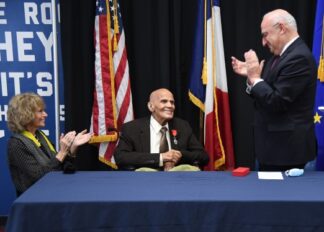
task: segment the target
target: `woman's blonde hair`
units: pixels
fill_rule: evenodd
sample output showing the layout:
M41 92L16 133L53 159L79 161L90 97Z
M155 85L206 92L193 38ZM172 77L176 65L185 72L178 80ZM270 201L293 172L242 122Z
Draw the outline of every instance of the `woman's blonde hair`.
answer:
M19 133L25 130L27 125L34 120L35 116L35 112L40 108L41 109L45 109L45 105L44 101L42 97L34 93L28 92L29 93L25 93L19 94L11 98L8 108L7 113L7 122L9 130L10 130L15 133Z

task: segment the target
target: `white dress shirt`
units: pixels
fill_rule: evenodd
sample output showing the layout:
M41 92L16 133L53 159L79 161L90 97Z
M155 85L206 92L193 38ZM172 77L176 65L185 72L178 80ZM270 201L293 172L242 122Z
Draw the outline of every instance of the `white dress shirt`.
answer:
M160 145L161 135L162 135L160 131L162 127L154 118L155 117L151 116L150 121L150 152L153 153L160 153ZM169 151L171 149L170 142L170 135L169 133L166 133L166 137L168 142ZM163 166L163 159L161 153L160 155L160 161L159 166ZM167 132L169 131L169 128L168 123L164 126L168 129Z

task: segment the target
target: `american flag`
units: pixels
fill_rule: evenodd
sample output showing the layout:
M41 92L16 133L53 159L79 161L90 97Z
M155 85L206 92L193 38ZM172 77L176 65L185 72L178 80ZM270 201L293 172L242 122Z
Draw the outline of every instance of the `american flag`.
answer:
M97 0L96 5L95 28L95 79L94 100L93 105L90 131L94 133L91 143L99 143L99 160L113 168L117 168L113 157L113 153L118 139L118 132L122 124L133 119L133 110L131 88L129 75L129 71L125 41L125 36L118 0Z

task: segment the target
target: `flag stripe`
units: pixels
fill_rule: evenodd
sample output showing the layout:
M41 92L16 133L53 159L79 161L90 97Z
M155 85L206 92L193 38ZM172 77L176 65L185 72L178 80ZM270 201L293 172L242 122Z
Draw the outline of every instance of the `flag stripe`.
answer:
M95 84L93 109L90 129L94 134L93 142L100 142L99 149L99 159L114 168L117 168L114 162L113 154L116 144L117 132L122 124L133 119L133 110L131 88L129 77L129 73L126 48L125 43L125 37L120 12L118 1L97 0L96 5L95 30Z
M128 87L126 91L125 99L126 100L122 101L122 104L119 112L118 119L118 125L121 126L125 120L126 118L126 116L128 112L128 110L130 103L131 98L130 97L130 85L128 85Z
M229 104L225 63L221 25L220 10L218 6L218 1L206 0L199 1L197 27L196 33L193 63L193 67L191 71L189 93L189 97L192 102L205 112L204 123L204 138L205 148L210 157L210 161L205 170L234 169L234 157ZM206 25L204 22L204 1L206 4ZM206 76L207 82L205 86L202 81L202 76ZM206 66L204 66L204 58L206 61ZM205 52L201 49L207 48ZM206 33L206 39L203 38ZM205 24L206 28L204 29Z
M116 88L117 94L121 83L121 82L123 79L126 69L127 61L126 57L127 57L126 51L124 48L122 55L122 56L119 63L115 77Z

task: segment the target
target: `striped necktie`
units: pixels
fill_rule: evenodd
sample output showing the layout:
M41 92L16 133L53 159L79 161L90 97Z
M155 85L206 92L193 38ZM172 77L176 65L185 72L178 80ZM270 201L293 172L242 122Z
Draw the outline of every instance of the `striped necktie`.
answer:
M168 151L169 150L168 143L166 135L167 129L166 127L162 127L160 130L161 134L160 147L160 153L163 153Z

